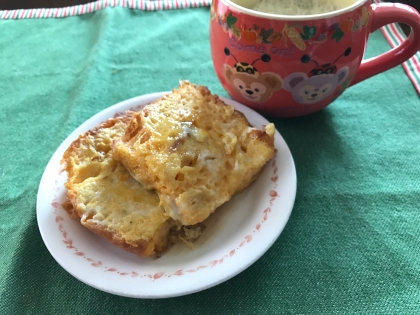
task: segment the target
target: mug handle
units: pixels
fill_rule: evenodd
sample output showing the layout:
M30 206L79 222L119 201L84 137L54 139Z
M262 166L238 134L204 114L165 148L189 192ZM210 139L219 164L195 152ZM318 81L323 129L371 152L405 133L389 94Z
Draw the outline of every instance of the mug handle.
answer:
M396 3L382 3L380 4L372 4L371 18L373 21L370 27L370 32L373 32L385 25L393 23L403 23L411 26L411 32L407 39L400 45L387 52L375 57L365 60L363 60L351 84L354 85L368 78L390 69L404 62L410 58L420 50L420 14L413 8L407 5Z

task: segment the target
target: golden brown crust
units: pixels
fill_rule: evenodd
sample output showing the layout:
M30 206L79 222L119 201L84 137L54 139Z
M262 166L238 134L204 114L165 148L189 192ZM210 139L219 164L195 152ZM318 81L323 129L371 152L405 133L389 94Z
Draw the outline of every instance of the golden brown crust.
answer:
M182 231L181 226L167 216L163 208L159 206L159 199L155 193L144 189L131 176L121 163L113 159L111 145L114 137L121 137L125 133L127 125L134 113L128 111L128 116L111 119L80 135L69 147L63 155L62 164L68 175L68 179L65 185L67 189L67 199L62 205L64 209L73 218L79 220L82 225L111 243L129 252L146 257L158 257L170 248L173 242Z
M114 136L122 136L131 117L131 113L127 116L111 119L82 134L71 144L62 157L62 166L69 176L65 185L67 189L67 199L62 205L64 209L73 218L79 220L82 225L117 246L129 252L142 256L148 257L160 255L172 245L170 234L171 230L179 230L180 226L169 220L163 208L159 207L159 200L155 193L145 190L134 180L123 166L112 158L111 143Z
M80 220L80 217L74 207L72 202L68 199L65 199L67 200L63 203L62 204L63 209L69 214L71 218L78 220Z
M114 158L123 163L137 181L149 189L156 189L162 205L170 216L185 225L195 224L204 220L219 206L230 199L234 194L248 186L268 160L274 155L274 126L270 124L261 130L251 127L244 114L227 105L216 95L212 95L207 87L194 85L187 82L181 82L179 88L148 105L140 112L134 113L123 137L114 139L112 147Z
M140 240L132 244L128 244L121 235L113 230L109 229L102 225L100 225L85 219L81 219L70 200L66 199L62 204L63 209L69 214L71 218L78 220L82 225L90 230L94 233L104 238L112 244L134 254L145 257L152 257L157 258L164 254L175 242L183 242L192 249L194 242L205 228L205 225L201 224L189 227L182 227L174 221L170 219L163 224L160 228L155 231L153 238L157 240L156 242L149 242L144 240ZM189 229L193 229L199 231L195 236L189 236L185 234Z
M127 244L125 240L122 237L120 233L116 233L116 231L106 228L106 226L98 224L89 220L83 219L79 216L72 203L68 198L62 205L63 209L74 219L78 220L82 225L90 230L96 234L104 238L111 243L127 251L138 255L147 257L152 256L159 256L166 250L168 246L159 246L158 248L154 248L153 243L144 240L140 240L132 244ZM166 242L169 242L169 239L166 239Z
M157 230L154 236L156 238L162 238L157 242L143 240L139 240L133 243L129 244L122 238L120 233L117 233L113 230L107 229L105 226L97 224L91 221L85 221L81 220L81 224L96 234L104 238L111 243L129 252L140 256L147 257L158 257L168 250L171 245L174 245L168 237L170 228L173 227L169 222L165 222L161 228L163 230L167 230L168 233L161 233L167 237L164 237L159 236L161 231Z
M262 142L264 142L267 146L272 147L274 147L274 137L269 136L266 132L265 130L265 126L263 126L263 130L254 129L250 132L251 138L256 139L257 139Z
M116 118L109 119L106 121L98 125L92 129L80 135L77 139L73 141L64 153L62 157L61 162L62 169L66 171L68 175L69 174L73 174L73 170L74 164L70 162L73 154L80 146L82 141L89 136L94 136L98 134L102 130L107 128L111 128L119 122L123 122L127 125L131 120L131 116L129 112L128 115L123 116Z

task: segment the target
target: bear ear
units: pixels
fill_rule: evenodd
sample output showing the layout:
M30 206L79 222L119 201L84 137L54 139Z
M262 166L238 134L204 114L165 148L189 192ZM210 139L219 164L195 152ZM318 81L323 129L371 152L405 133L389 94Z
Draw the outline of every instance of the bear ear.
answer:
M281 89L281 88L283 84L283 80L280 76L275 73L271 72L264 72L266 73L262 73L258 78L258 81L265 83L264 85L269 87L271 88L273 92L278 90Z
M289 75L284 79L284 83L283 88L288 91L291 92L292 92L295 87L300 83L308 79L308 76L304 73L300 73L302 72L298 73L293 73Z
M222 71L225 77L229 82L231 81L231 77L234 73L233 68L226 64L223 64L223 66Z
M345 66L338 70L336 74L337 80L337 86L342 84L347 77L349 73L349 67Z

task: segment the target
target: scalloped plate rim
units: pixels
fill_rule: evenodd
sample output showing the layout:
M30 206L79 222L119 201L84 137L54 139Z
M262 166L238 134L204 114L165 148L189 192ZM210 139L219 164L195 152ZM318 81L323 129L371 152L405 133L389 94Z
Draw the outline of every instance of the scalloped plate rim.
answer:
M150 299L175 297L195 293L215 286L228 280L246 269L256 261L270 248L280 235L289 219L295 201L297 184L296 171L292 155L286 143L277 130L275 136L276 148L281 150L284 155L280 158L273 158L273 166L278 159L287 164L286 170L288 179L287 195L281 197L287 200L280 200L287 205L281 222L276 222L276 230L271 231L270 239L264 239L264 243L252 257L246 256L248 260L237 265L231 270L219 270L213 273L211 277L202 283L179 290L175 289L151 294L147 292L132 291L123 289L116 290L110 284L108 280L112 275L104 273L104 281L94 281L87 279L77 270L72 269L61 255L54 248L57 244L57 240L51 238L51 233L57 233L49 231L58 227L46 226L44 209L41 197L50 184L51 180L48 176L48 170L54 167L64 151L73 140L81 133L86 131L95 125L94 121L103 121L102 117L112 118L109 113L117 113L122 108L126 110L136 104L146 104L169 92L157 92L131 98L104 109L91 117L74 130L60 145L52 156L45 169L40 182L37 198L37 222L43 241L53 257L67 272L82 282L99 290L121 296L136 298L145 298ZM226 103L233 106L245 114L249 120L257 120L269 123L266 119L248 107L230 99L219 97ZM233 255L238 255L234 258L243 255L244 251L232 250L234 254L222 256L231 259L231 261L222 266L232 265L232 259ZM200 276L199 267L196 268L198 272L175 278L184 281L192 276ZM154 276L159 278L153 279L152 283L162 287L160 280L161 274L157 272ZM275 204L277 196L274 196L269 204ZM56 213L55 221L59 224ZM78 259L74 255L69 258ZM247 243L245 239L241 244ZM165 275L168 279L172 276ZM254 183L259 181L260 176ZM264 217L268 216L267 212Z

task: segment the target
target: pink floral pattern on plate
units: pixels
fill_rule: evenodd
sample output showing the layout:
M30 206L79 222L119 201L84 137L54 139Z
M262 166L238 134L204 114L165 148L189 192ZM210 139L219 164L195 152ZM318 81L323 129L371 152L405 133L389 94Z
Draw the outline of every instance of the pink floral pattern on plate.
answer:
M147 104L169 92L159 92L140 96L121 102L98 113L74 130L58 148L51 158L42 176L37 197L37 221L43 241L54 258L69 273L86 284L108 293L135 298L163 298L179 296L200 291L225 281L244 270L266 252L281 233L291 214L296 194L296 172L292 155L285 141L277 131L275 138L276 155L267 165L256 181L245 191L234 198L208 219L209 227L198 242L195 251L190 251L181 245L177 245L156 262L127 253L98 237L91 236L90 232L69 216L61 205L66 199L64 186L66 174L60 172L59 165L62 154L77 136L111 117L123 115L126 109L135 110L142 108L139 104ZM245 114L251 124L257 126L265 125L269 122L253 110L232 100L221 97L223 101Z
M55 185L54 190L56 194L50 205L54 208L55 221L62 236L63 245L70 250L74 251L75 255L86 260L92 267L101 268L106 272L114 273L122 276L136 278L134 277L148 278L154 281L163 278L169 278L173 276L181 276L187 273L194 273L207 268L212 268L223 263L227 259L233 256L239 250L253 239L252 234L259 233L262 228L264 223L268 220L274 201L281 196L276 191L278 184L277 185L278 177L278 168L276 163L277 151L276 154L268 164L272 172L271 180L274 185L270 190L266 192L266 197L268 200L268 207L261 211L261 220L255 223L255 227L253 231L243 237L243 240L239 243L237 247L232 249L223 256L213 260L207 264L201 265L191 269L185 270L178 270L174 273L170 273L163 271L157 272L153 274L145 274L140 272L129 270L120 270L101 261L93 259L83 252L79 250L64 228L62 222L65 220L73 220L69 217L65 218L58 213L58 211L65 211L58 200L57 193L60 189L57 178L55 181ZM117 112L114 116L114 118L125 114L121 112ZM129 110L139 110L144 106L139 106ZM61 170L58 175L61 176Z

